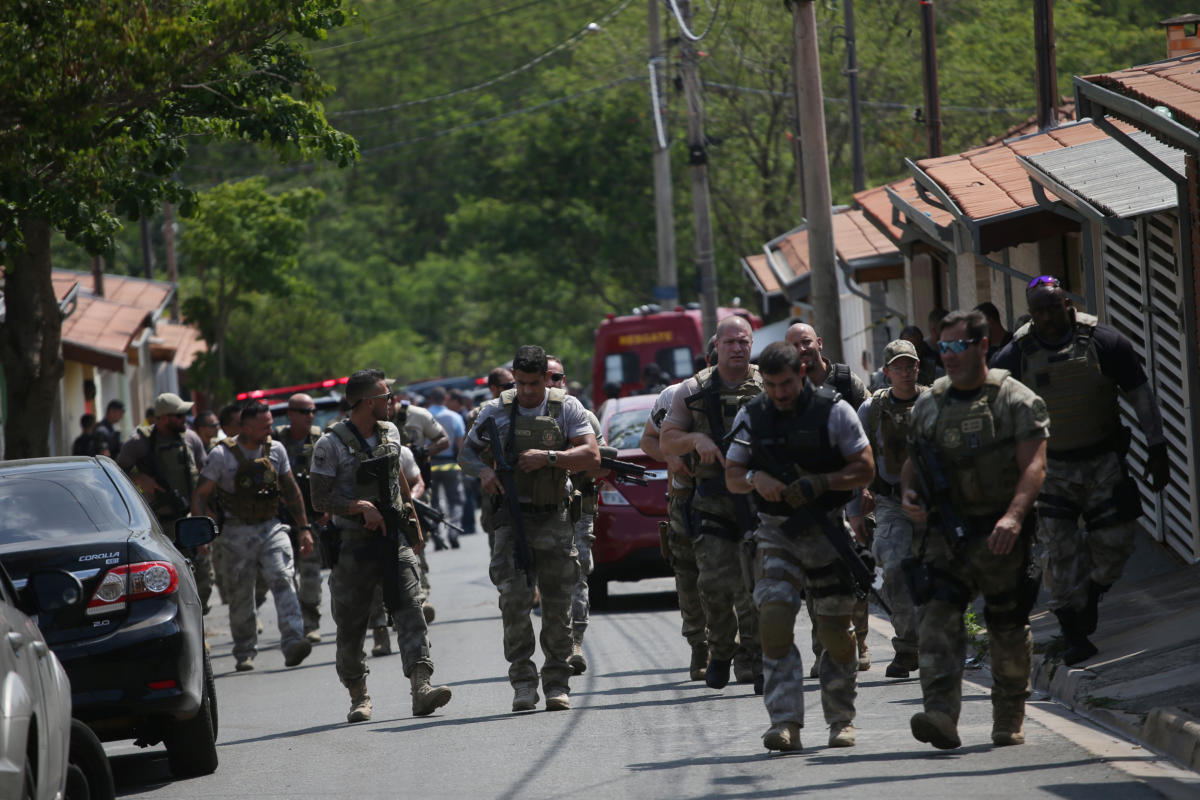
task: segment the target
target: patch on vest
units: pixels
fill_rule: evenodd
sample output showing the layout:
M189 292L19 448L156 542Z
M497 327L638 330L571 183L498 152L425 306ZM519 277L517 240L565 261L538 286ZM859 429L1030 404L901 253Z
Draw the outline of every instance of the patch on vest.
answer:
M964 420L961 426L962 432L968 434L981 432L983 429L983 420L976 418L972 419Z
M556 433L552 430L547 430L542 432L541 439L544 446L554 445L556 442Z
M955 449L962 443L962 436L958 430L953 428L947 428L942 432L941 441L942 446L948 449Z

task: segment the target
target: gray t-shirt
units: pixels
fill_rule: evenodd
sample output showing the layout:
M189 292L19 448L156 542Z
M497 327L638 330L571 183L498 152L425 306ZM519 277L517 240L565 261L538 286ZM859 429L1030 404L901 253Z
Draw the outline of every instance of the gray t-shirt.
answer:
M237 471L239 464L237 457L229 447L220 444L209 453L207 462L201 471L201 476L212 481L222 490L229 492L234 491L233 478ZM279 440L271 439L269 457L276 472L281 476L292 471L286 449ZM249 461L260 457L262 447L245 448L240 443L236 444Z
M556 420L568 441L577 437L594 433L593 428L587 417L587 411L576 398L566 395ZM509 426L509 413L504 407L499 397L495 398L482 406L476 422L467 436L468 441L478 448L483 448L486 444L481 435L484 423L490 418L495 418L498 432L504 438ZM515 400L517 413L522 416L541 416L546 414L549 392L538 407L529 409L523 407Z
M406 418L404 424L405 431L412 441L413 446L419 447L426 446L448 434L444 428L426 408L410 404L406 408Z
M328 432L315 445L310 473L335 478L333 490L339 498L347 502L356 499L355 478L359 460L336 433ZM399 431L392 422L382 422L388 432L388 440L399 445L400 469L411 484L420 478L420 471L409 448L399 444ZM374 432L365 439L369 451L379 443L379 437Z
M684 384L677 383L668 386L660 392L650 412L650 422L653 427L661 432L662 424L671 408L674 396Z

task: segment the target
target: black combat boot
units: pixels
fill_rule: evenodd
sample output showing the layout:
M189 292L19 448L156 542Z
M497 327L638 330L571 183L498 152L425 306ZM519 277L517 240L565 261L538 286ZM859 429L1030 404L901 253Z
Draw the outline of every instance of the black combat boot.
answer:
M1067 666L1072 666L1089 658L1098 652L1097 648L1091 643L1082 627L1080 612L1069 608L1064 608L1054 612L1060 623L1066 647L1063 654L1063 661Z
M1110 589L1112 585L1102 585L1092 580L1088 580L1088 595L1086 607L1079 613L1080 628L1086 636L1095 632L1098 622L1098 605L1103 595Z

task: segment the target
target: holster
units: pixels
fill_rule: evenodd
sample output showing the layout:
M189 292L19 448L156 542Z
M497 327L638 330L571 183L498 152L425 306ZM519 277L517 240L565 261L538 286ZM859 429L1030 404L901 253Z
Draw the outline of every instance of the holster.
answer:
M934 592L933 581L928 564L915 555L910 554L901 560L901 569L906 579L913 600L915 605L922 605L932 599Z
M572 525L578 523L582 517L583 513L583 495L579 490L574 490L569 500L569 514Z
M332 568L337 566L341 543L340 531L333 523L329 522L316 528L316 539L324 568Z

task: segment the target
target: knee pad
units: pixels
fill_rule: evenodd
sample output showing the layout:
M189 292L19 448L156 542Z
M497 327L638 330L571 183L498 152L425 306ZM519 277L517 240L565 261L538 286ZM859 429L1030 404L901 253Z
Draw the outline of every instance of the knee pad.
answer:
M789 653L794 641L794 631L795 613L790 604L775 602L768 602L759 607L759 632L764 656L775 659L783 658Z
M835 661L842 663L847 663L857 658L857 646L855 638L851 630L851 616L847 615L828 616L820 614L817 618L817 632L819 641Z

